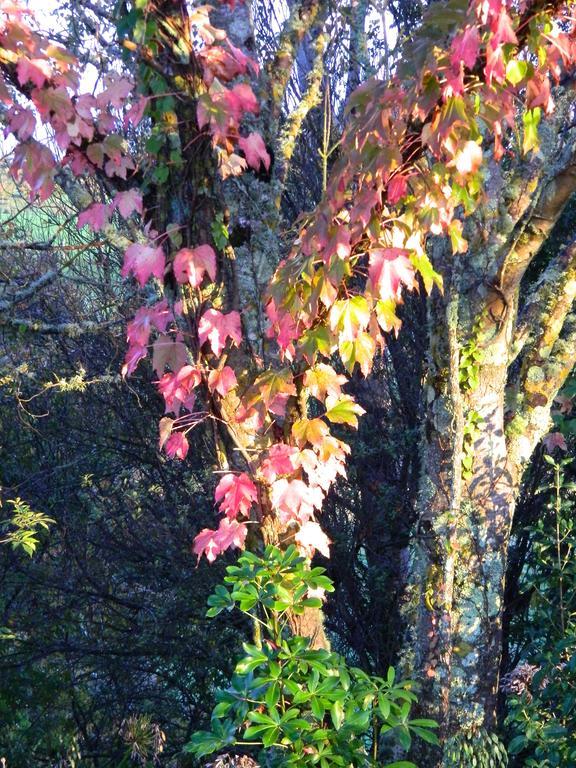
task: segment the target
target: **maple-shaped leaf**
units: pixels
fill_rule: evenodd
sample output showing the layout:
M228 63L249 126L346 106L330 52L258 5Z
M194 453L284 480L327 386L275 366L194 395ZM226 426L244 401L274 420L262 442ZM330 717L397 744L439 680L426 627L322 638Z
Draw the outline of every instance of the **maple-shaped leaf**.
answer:
M198 326L198 335L201 346L208 341L213 352L218 357L226 345L227 339L231 339L236 345L240 344L242 340L240 317L239 312L235 311L225 314L215 309L211 308L206 311L200 319Z
M239 148L243 151L248 165L258 172L262 164L268 172L271 161L264 142L260 134L252 131L246 138L240 137L238 144Z
M186 346L180 340L175 340L170 336L162 333L155 342L153 346L153 354L152 363L154 371L160 376L163 376L165 367L169 367L174 372L180 371L185 365L187 358Z
M211 370L208 377L208 385L211 392L217 391L223 398L238 385L234 370L227 365L222 368Z
M194 400L193 389L201 383L202 375L199 369L190 365L185 365L175 373L165 373L156 384L160 393L164 398L166 406L166 412L170 412L179 413L181 407L183 406L191 411L194 405Z
M504 82L506 75L506 69L504 61L503 50L501 45L494 46L489 43L486 49L486 64L484 70L487 83L491 85L493 81L500 83Z
M235 520L230 520L224 517L220 522L218 530L203 529L194 539L193 552L198 555L198 561L204 553L209 562L213 562L217 556L231 547L244 548L244 544L248 530L246 525Z
M79 214L77 225L79 229L80 229L87 225L95 232L103 229L109 222L109 218L112 210L110 205L99 203L94 203L87 208L83 212Z
M164 450L169 458L177 458L181 460L185 459L189 449L189 444L185 435L181 432L173 432L164 444Z
M223 179L239 176L244 173L247 167L247 163L245 159L236 153L231 153L229 154L222 152L219 158L219 171Z
M301 553L308 558L313 558L315 551L318 551L327 558L330 557L330 540L316 521L306 521L299 529L295 535L295 541Z
M44 84L52 77L52 69L49 61L45 59L33 58L35 59L29 59L25 57L20 57L16 66L18 79L20 85L24 85L30 81L39 89L43 88Z
M239 514L248 518L250 509L253 503L257 502L258 498L258 491L256 486L249 476L244 473L238 474L228 473L222 477L217 486L215 492L215 501L220 503L220 511L231 519L235 519Z
M378 322L383 331L390 333L393 332L397 336L403 322L397 317L396 313L397 303L392 299L385 300L387 301L379 300L376 304L376 308L375 309Z
M340 224L336 224L328 227L328 236L323 249L323 257L325 264L334 254L341 259L345 259L350 255L351 249L351 235L350 230L346 225Z
M104 78L104 90L99 93L96 97L99 107L122 107L125 101L132 92L134 88L133 80L113 72L108 74Z
M513 23L503 3L500 8L498 13L493 18L490 26L492 31L491 42L492 45L499 45L509 43L514 45L518 45L518 40L514 30Z
M267 330L267 336L276 340L281 350L282 356L290 360L294 359L295 348L293 343L299 336L298 324L289 312L277 309L274 300L270 300L266 306L266 313L271 323L270 327Z
M165 267L165 257L162 247L138 243L133 243L126 250L124 257L124 262L121 273L123 277L127 277L132 272L141 286L144 286L148 279L153 276L159 279L163 278Z
M364 415L365 411L350 395L342 394L338 396L330 395L326 398L326 417L333 423L343 423L351 426L357 428L358 424L358 416Z
M31 109L26 109L19 106L12 106L7 114L8 124L3 135L7 136L11 132L15 134L20 141L26 141L33 135L36 127L36 117L34 113Z
M138 309L132 321L129 322L127 328L127 339L130 344L137 344L144 346L148 344L151 331L154 328L159 331L164 332L170 319L170 313L166 300L162 300L150 307L142 307Z
M467 141L457 152L454 159L454 163L458 172L463 175L476 173L482 165L483 155L482 150L478 143L474 141Z
M136 212L142 215L143 209L143 205L142 196L139 190L133 188L126 191L117 193L114 198L114 204L124 218L128 218L132 213Z
M369 277L371 285L377 292L378 298L385 301L391 299L400 301L403 287L411 291L417 286L414 267L409 257L409 251L405 249L392 247L393 248L376 248L370 250L369 259Z
M268 483L272 483L279 475L290 475L298 468L299 464L298 460L299 452L297 448L284 443L272 445L268 451L268 456L262 463L260 470L263 476Z
M358 364L364 376L368 376L372 368L374 357L376 350L376 342L371 334L363 331L359 333L354 341L344 341L340 342L338 349L342 361L348 372L352 373L356 364Z
M357 337L360 332L365 330L370 320L370 311L367 300L362 296L358 295L350 298L336 301L331 308L329 315L329 320L332 331L338 333L339 341L352 341Z
M13 153L13 159L10 168L11 175L17 180L23 180L30 188L30 201L38 195L40 202L44 202L53 192L55 184L54 180L56 164L53 156L49 149L31 137L28 141L18 144Z
M121 372L123 377L131 375L134 371L140 361L146 357L148 353L148 349L146 345L142 345L137 343L129 344L128 350L127 350Z
M458 68L461 62L469 69L473 69L479 56L480 38L478 26L468 26L462 31L456 35L451 44L451 63L453 67Z
M281 478L273 482L270 488L270 501L282 525L286 526L293 522L304 523L312 517L315 509L320 509L322 505L324 494L321 488L307 485L304 481L297 479L290 480Z
M401 174L395 174L387 185L387 199L390 205L394 205L406 196L408 188L408 176Z
M565 438L563 434L559 432L550 432L544 437L543 442L547 450L547 451L551 453L557 448L563 451L567 451L568 447Z
M341 394L341 387L348 382L346 376L337 373L330 365L319 363L305 372L303 382L305 387L309 390L311 395L323 403L327 394L332 396L337 397Z
M296 420L292 426L292 434L300 447L309 443L315 446L321 445L325 438L329 433L329 426L320 418L309 419L305 417L304 418Z
M290 368L286 367L285 368L269 370L258 376L254 383L254 388L259 391L259 395L266 408L270 410L274 402L281 396L289 397L296 394L296 389L293 374Z
M173 266L176 279L180 284L188 282L192 287L197 288L200 286L206 273L213 282L216 277L216 255L213 249L210 245L201 245L195 248L183 248L176 253Z
M330 449L335 448L334 452L330 454L323 449L325 443L331 443L335 438L328 438L323 444L322 454L328 454L321 457L311 449L306 449L301 452L299 456L299 461L302 467L307 474L310 485L318 485L327 493L339 474L346 478L345 459L345 455L339 446L330 446Z

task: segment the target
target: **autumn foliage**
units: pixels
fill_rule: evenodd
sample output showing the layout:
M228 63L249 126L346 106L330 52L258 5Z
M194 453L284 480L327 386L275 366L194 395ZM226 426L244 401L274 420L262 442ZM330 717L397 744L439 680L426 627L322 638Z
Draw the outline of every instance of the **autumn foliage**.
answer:
M285 544L293 540L304 554L329 553L329 542L318 522L324 498L339 475L344 475L349 446L332 432L334 424L355 428L363 410L344 389L347 379L336 368L368 375L386 334L398 333L401 325L396 309L406 291L442 289L442 279L431 266L425 246L430 235L449 234L455 258L467 251L465 220L484 198L488 168L514 150L509 137L520 111L523 125L522 153L538 151L538 126L554 109L553 88L574 68L576 52L570 3L510 2L506 0L471 0L466 11L441 20L447 33L442 38L424 23L408 64L402 64L389 83L373 79L363 84L349 99L347 126L324 200L312 216L304 219L290 256L278 267L267 294L268 340L266 360L245 356L242 316L230 307L221 283L226 251L213 239L178 248L170 232L155 230L138 181L155 167L153 153L137 168L123 132L145 121L153 96L141 93L126 74L108 74L98 94L83 93L75 56L34 32L32 16L17 1L0 4L0 96L8 115L6 132L16 143L10 173L29 185L31 197L45 200L53 191L57 174L66 167L75 175L101 175L118 184L110 203L95 203L78 215L78 224L99 232L115 215L140 218L144 234L125 249L123 275L143 286L173 275L179 291L139 309L127 330L128 345L123 372L127 377L150 354L166 416L161 419L159 445L171 458L186 459L190 433L201 420L212 419L224 428L232 452L218 473L215 496L220 518L216 529L205 529L197 536L193 551L211 560L230 547L244 547L249 529ZM242 124L259 113L259 103L250 84L260 65L232 44L225 32L212 26L207 5L192 11L189 44L197 71L195 131L209 140L220 178L270 169L271 158L261 134ZM57 144L54 151L38 138L40 124L48 126ZM146 51L126 39L139 57L146 63Z

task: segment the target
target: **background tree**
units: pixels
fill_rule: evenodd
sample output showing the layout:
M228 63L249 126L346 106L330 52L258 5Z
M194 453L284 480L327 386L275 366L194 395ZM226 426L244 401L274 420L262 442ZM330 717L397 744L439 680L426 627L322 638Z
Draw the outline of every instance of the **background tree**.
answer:
M497 687L504 572L513 509L524 467L547 428L552 403L573 364L573 251L567 239L557 253L538 253L543 242L555 242L556 226L570 233L570 216L556 224L573 191L571 75L564 75L554 94L556 109L535 148L535 123L551 102L543 79L534 93L535 75L512 59L506 90L528 88L528 109L523 116L523 158L514 130L503 135L506 163L498 163L485 142L487 198L477 201L465 229L467 253L454 229L452 247L439 237L429 249L434 270L444 276L445 294L435 293L428 305L427 333L422 334L424 298L410 299L402 311L407 336L389 342L376 369L382 377L369 382L353 381L363 402L377 404L373 424L387 423L391 444L375 447L365 439L366 451L379 472L368 475L369 462L360 461L328 500L330 530L346 567L333 565L341 594L328 612L348 651L373 665L388 663L356 617L383 615L371 610L383 593L398 595L407 583L412 597L403 614L412 631L413 667L421 673L433 713L443 722L445 735L469 741L492 727ZM224 310L243 308L246 344L234 363L237 371L271 352L262 342L262 289L286 247L279 233L317 199L324 185L323 167L339 157L338 174L348 164L350 143L332 153L332 132L341 126L342 97L336 87L327 88L330 72L344 71L354 85L374 68L361 35L350 34L350 45L328 45L330 29L342 36L338 10L315 4L291 7L276 49L269 37L263 50L272 51L260 80L272 95L254 119L275 159L266 170L268 151L259 145L258 176L235 176L232 169L251 159L217 146L226 180L219 179L209 147L210 138L191 109L209 87L191 65L186 5L154 4L144 31L138 12L121 18L120 36L136 47L144 93L151 98L150 121L129 136L136 152L150 131L141 165L149 225L171 233L172 248L193 247L219 235L225 248L220 247ZM466 4L453 3L448 12L438 3L414 40L416 68L430 65L425 56L439 29L456 38ZM248 16L243 7L233 15L221 7L216 20L245 51L258 47L257 28L270 30L265 6ZM72 201L84 209L93 193L101 207L109 200L110 180L101 178L88 191L64 174L59 180ZM12 278L3 312L8 328L23 328L29 319L14 312L41 287L30 282L21 294ZM526 7L514 30L498 27L503 45L526 44L530 20L542 9L537 2ZM315 169L304 152L294 152L294 140L312 142L321 149L317 187L308 183L305 196L293 191ZM116 39L103 25L115 19L104 9L87 9L73 24L96 24L102 41ZM102 228L103 237L118 249L137 239L134 220L120 238L116 221ZM50 334L98 330L83 318L79 326L46 324L43 317L27 325ZM474 64L468 64L462 110L475 87L479 53L473 42ZM376 625L399 636L395 603ZM230 456L230 436L213 430L217 450ZM389 536L385 517L403 521L403 538ZM374 515L376 492L392 502L390 513ZM325 643L317 617L307 617L306 631ZM425 135L425 125L409 124L409 147ZM569 62L571 37L565 36L567 50L552 37L551 48ZM350 175L366 185L367 171L360 156ZM347 598L359 585L370 594L358 605ZM390 7L398 23L411 24L405 7ZM463 156L461 174L476 173L476 159ZM165 275L166 297L172 299L176 281L169 270ZM405 167L430 175L427 157ZM406 350L414 350L410 382L406 383ZM401 447L391 426L408 424ZM178 161L194 145L194 162ZM415 499L420 458L422 463L419 499ZM364 129L360 118L349 142ZM113 62L117 43L105 46ZM465 186L462 195L476 195L478 190ZM510 106L522 117L519 100ZM298 108L292 101L297 93L303 96ZM300 158L301 170L288 168ZM103 208L92 208L90 222ZM165 190L179 190L170 199Z

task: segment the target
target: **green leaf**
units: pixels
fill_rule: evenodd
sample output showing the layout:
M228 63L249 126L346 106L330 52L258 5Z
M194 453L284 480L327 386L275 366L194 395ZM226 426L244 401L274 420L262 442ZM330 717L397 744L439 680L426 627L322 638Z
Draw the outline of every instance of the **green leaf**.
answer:
M358 416L364 415L365 411L351 396L342 394L338 398L330 395L326 398L326 417L333 423L338 423L347 424L353 427L357 428L358 424Z
M344 713L342 703L339 701L335 701L330 710L331 719L336 730L340 730L344 720Z

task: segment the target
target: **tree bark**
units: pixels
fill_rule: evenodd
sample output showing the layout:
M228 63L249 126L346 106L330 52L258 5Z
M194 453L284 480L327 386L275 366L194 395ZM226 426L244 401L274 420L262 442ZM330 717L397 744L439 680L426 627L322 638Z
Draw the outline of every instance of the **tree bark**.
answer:
M452 256L450 245L441 239L431 244L430 254L436 270L444 276L445 291L430 298L428 320L429 348L424 390L425 413L422 438L422 471L404 612L409 634L404 660L407 670L421 683L420 708L439 722L444 751L456 739L472 740L481 749L494 749L488 735L494 733L502 642L502 622L507 554L515 504L526 464L549 427L552 402L573 367L576 356L576 318L573 311L576 288L576 244L564 242L532 285L526 286L525 272L552 231L576 188L574 130L564 131L565 143L560 141L562 123L570 112L571 94L559 92L557 121L543 137L540 155L527 161L518 157L506 172L489 165L486 204L465 224L469 252ZM415 744L413 758L427 768L442 764L442 750Z

